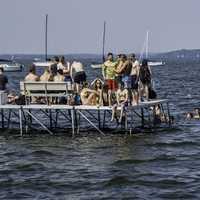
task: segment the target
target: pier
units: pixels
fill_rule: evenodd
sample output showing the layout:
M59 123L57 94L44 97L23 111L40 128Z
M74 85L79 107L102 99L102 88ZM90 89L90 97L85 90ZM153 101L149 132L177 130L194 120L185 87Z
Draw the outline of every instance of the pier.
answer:
M120 124L116 119L111 123L112 108L107 106L90 106L80 105L76 106L66 105L43 105L38 104L22 105L0 105L1 116L0 119L0 129L4 130L15 129L18 131L21 136L30 133L30 130L35 129L39 131L44 129L48 134L54 135L58 130L62 130L67 134L74 136L83 132L91 130L94 130L100 134L104 135L109 132L110 133L115 132L120 132L132 134L138 127L142 130L143 129L147 129L152 130L156 129L158 125L155 122L155 115L154 108L156 105L160 105L162 113L165 113L166 120L164 123L165 126L170 127L171 125L170 117L170 113L169 104L168 100L153 100L155 101L142 102L138 105L126 107L126 111L124 113L123 119ZM122 108L118 107L117 109L119 110Z

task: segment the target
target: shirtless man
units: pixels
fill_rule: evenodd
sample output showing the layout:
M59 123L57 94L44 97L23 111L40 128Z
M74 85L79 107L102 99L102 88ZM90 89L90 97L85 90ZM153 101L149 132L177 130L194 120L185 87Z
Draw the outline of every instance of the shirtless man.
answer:
M117 63L118 62L115 72L116 72L116 80L118 84L122 82L122 77L123 73L122 69L123 71L124 64L126 61L126 56L123 54L119 54L118 57Z
M75 72L74 75L74 79L75 87L76 87L75 89L78 94L80 91L80 86L82 86L85 81L86 83L86 74L84 70L83 65L81 62L78 62L74 61L71 66L71 72L70 74L72 78L73 76L73 72Z
M36 74L36 72L35 65L32 65L29 70L29 72L27 76L25 77L25 81L39 81L39 78Z

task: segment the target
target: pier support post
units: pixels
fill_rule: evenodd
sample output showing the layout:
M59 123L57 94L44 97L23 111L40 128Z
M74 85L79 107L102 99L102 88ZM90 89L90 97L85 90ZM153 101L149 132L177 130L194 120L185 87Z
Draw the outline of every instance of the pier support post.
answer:
M87 121L88 121L88 123L92 125L100 134L105 135L99 128L86 117L80 110L77 110L80 115Z
M144 110L145 109L141 108L141 123L143 129L144 127Z
M2 125L2 129L6 128L5 127L4 120L4 111L5 110L1 109L1 117Z
M23 136L23 127L22 114L22 107L20 107L19 112L19 119L20 131L20 135Z
M71 109L71 116L72 130L72 135L74 138L75 134L75 113L74 109L75 108Z
M101 121L100 110L98 108L98 126L100 130L101 128Z
M169 103L167 101L167 105L168 119L169 120L168 122L169 128L171 125L171 118L170 114Z
M51 131L53 127L52 120L52 113L51 109L48 110L49 114L50 125L50 129Z

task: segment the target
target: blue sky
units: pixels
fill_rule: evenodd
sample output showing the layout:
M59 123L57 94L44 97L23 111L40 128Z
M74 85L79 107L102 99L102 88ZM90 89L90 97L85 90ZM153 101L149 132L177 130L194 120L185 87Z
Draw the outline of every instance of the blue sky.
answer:
M172 50L185 48L190 49L200 48L200 14L199 10L200 4L200 0L118 0L26 0L0 0L0 23L1 27L0 40L0 54L9 53L44 53L44 32L45 14L48 13L49 17L48 52L53 54L86 53L101 53L103 21L106 20L107 24L106 45L106 51L111 51L115 53L128 52L140 52L145 38L146 30L150 31L149 43L151 52L163 52Z

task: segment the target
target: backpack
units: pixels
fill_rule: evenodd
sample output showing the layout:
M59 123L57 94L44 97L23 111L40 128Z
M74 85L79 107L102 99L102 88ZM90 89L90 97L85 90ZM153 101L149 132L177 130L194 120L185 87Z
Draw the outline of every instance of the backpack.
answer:
M148 66L141 66L140 69L139 77L142 83L150 83L151 81L151 76Z
M149 98L152 99L156 99L157 97L157 95L155 91L150 87L148 88L149 92Z

